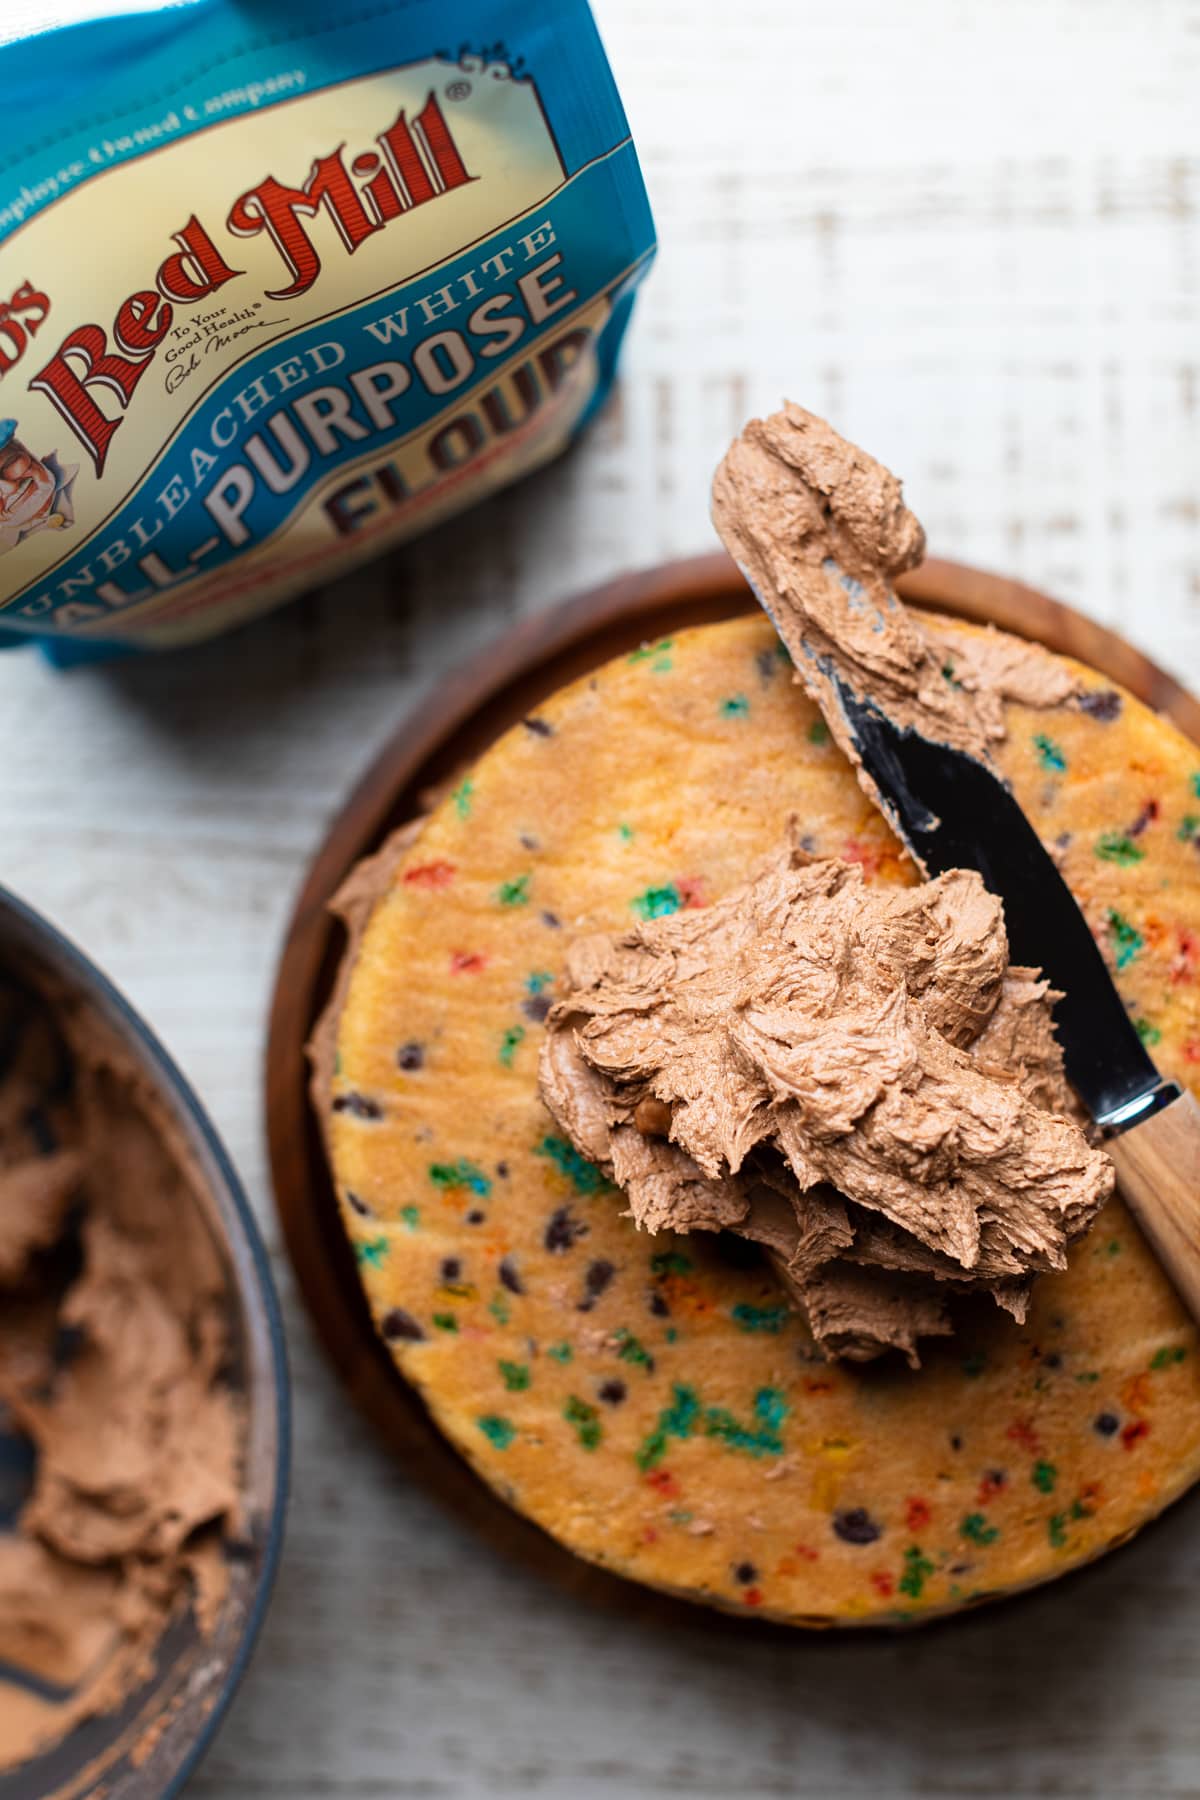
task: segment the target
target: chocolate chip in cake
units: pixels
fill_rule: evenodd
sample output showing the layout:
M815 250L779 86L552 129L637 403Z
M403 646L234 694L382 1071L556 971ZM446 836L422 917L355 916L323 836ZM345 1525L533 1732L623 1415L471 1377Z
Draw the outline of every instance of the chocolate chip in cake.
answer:
M603 1382L598 1390L598 1396L602 1402L611 1405L620 1404L626 1398L627 1390L625 1382L618 1378L612 1378Z
M960 1435L956 1434L952 1434L950 1438L950 1447L956 1452L961 1451L963 1441Z
M615 1267L611 1262L603 1259L597 1259L589 1264L585 1276L585 1297L578 1305L579 1311L589 1311L603 1292L608 1288L616 1272Z
M533 852L539 851L540 846L538 839L530 833L521 833L519 839L520 844L528 851Z
M372 1208L354 1192L347 1190L345 1196L346 1201L352 1210L361 1216L367 1218L373 1218L375 1215Z
M1117 719L1122 709L1122 695L1115 690L1098 690L1079 695L1077 702L1079 709L1101 722L1111 722Z
M377 1121L383 1118L383 1110L377 1102L360 1093L353 1091L336 1096L332 1103L332 1110L336 1113L346 1112L362 1120Z
M572 1248L576 1241L588 1233L588 1227L574 1217L568 1205L562 1205L552 1214L546 1228L544 1242L546 1250L553 1253L564 1252Z
M548 910L543 910L541 914L541 920L544 926L551 929L561 929L561 921L557 915L553 912Z
M551 995L540 993L526 997L521 1004L521 1009L525 1016L536 1023L541 1023L546 1019L553 1003Z
M476 1208L469 1211L465 1216L465 1222L472 1225L478 1225L486 1222L486 1214L481 1210Z
M670 1317L670 1306L664 1295L656 1291L652 1291L648 1297L648 1304L651 1314L657 1317Z
M498 1275L502 1285L515 1294L520 1295L525 1292L524 1284L511 1257L505 1257L500 1263L498 1269Z
M397 1065L402 1071L409 1072L420 1070L424 1066L425 1058L424 1046L419 1041L411 1041L404 1044L398 1049L396 1059Z
M734 1580L742 1585L753 1585L759 1578L759 1573L755 1565L748 1561L742 1561L735 1565L732 1571Z
M440 1273L442 1281L446 1283L453 1283L459 1281L462 1273L462 1263L460 1258L452 1256L444 1258L441 1264Z
M406 1341L415 1342L424 1341L426 1335L422 1327L413 1316L402 1308L396 1307L388 1311L384 1316L381 1323L382 1334L388 1341Z
M853 1508L835 1513L833 1520L833 1529L836 1536L844 1542L858 1546L868 1545L878 1540L882 1534L882 1527L876 1522L865 1508Z
M1111 1412L1105 1411L1098 1415L1093 1422L1093 1427L1099 1434L1107 1437L1115 1434L1119 1428L1119 1417Z
M498 1178L507 1180L509 1176L509 1167L506 1161L499 1161L495 1166L495 1171Z
M554 728L545 720L536 716L530 716L523 719L522 723L528 731L537 736L548 737L554 735Z

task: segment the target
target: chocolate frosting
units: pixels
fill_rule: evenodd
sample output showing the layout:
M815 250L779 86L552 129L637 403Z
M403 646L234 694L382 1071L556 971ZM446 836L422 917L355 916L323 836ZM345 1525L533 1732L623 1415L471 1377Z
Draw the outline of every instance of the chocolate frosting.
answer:
M569 948L562 996L549 1015L540 1068L542 1098L574 1143L624 1188L635 1223L650 1231L732 1230L763 1243L826 1350L857 1359L897 1346L916 1364L919 1337L948 1331L947 1292L980 1290L1020 1319L1034 1272L1064 1267L1068 1241L1086 1229L1113 1189L1112 1165L1073 1122L1051 1021L1052 993L1034 971L1010 966L1001 907L974 872L953 872L916 888L868 888L857 865L811 858L789 842L749 882L705 909L647 922L624 934L583 936Z
M225 1380L230 1318L227 1274L197 1198L199 1178L152 1092L96 1018L69 1001L51 1005L22 987L0 983L0 1425L27 1437L37 1458L33 1486L11 1532L0 1533L0 1661L48 1686L0 1679L0 1770L18 1764L83 1718L116 1704L150 1673L155 1646L171 1614L189 1592L202 1630L212 1623L225 1587L219 1528L235 1519L241 1432L239 1407Z
M732 1229L763 1244L827 1351L860 1360L896 1346L916 1365L919 1338L950 1331L946 1294L979 1288L1021 1319L1035 1272L1064 1266L1067 1242L1086 1228L1114 1186L1111 1164L1079 1131L1052 1026L1052 995L1036 971L1009 966L1001 908L974 873L953 872L912 891L867 890L860 871L835 862L812 863L789 845L753 880L706 912L576 943L569 956L566 995L552 1013L541 1065L542 1096L576 1144L626 1188L635 1221L648 1230ZM843 708L843 693L874 702L894 720L994 767L992 747L1005 736L1004 702L1060 706L1078 691L1067 668L995 631L951 643L897 600L894 581L923 558L925 536L893 475L815 416L791 404L741 433L716 471L711 502L716 527L778 629L803 683L875 805L887 806L861 762Z
M994 631L951 646L931 623L908 611L892 591L896 577L923 560L925 532L905 505L898 479L816 416L791 403L767 419L751 421L724 457L712 484L712 514L715 526L787 645L804 688L818 705L873 803L884 807L880 794L862 767L844 715L838 681L860 698L872 698L893 720L993 765L991 748L1005 736L1004 701L1013 700L1032 706L1062 705L1078 692L1069 669L1035 649Z

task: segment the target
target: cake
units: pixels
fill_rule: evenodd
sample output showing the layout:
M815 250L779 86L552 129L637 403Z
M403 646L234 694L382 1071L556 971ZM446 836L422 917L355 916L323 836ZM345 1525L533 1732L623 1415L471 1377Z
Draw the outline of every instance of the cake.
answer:
M770 623L758 616L692 629L641 647L552 696L498 741L427 816L356 873L340 900L352 940L318 1046L314 1090L344 1223L378 1332L441 1430L499 1496L583 1558L676 1595L801 1626L891 1624L941 1615L1054 1577L1122 1542L1200 1476L1200 1393L1195 1330L1119 1200L1110 1201L1060 1273L1039 1275L1023 1325L977 1301L957 1310L953 1337L924 1346L918 1370L894 1356L855 1366L823 1355L765 1259L719 1234L638 1232L619 1192L568 1140L538 1100L538 1054L572 940L705 906L735 888L776 849L791 818L812 855L857 863L869 884L912 884L917 876L793 675ZM1095 672L990 632L983 649L1042 660L1058 705L1007 701L995 757L1086 913L1134 1019L1164 1073L1200 1085L1200 748ZM979 629L939 619L937 633L970 657Z

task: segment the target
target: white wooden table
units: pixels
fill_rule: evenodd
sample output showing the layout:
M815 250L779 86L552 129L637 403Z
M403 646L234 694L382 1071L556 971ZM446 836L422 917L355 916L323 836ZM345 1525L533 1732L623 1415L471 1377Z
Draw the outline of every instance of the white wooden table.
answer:
M507 499L241 635L188 655L57 676L29 655L0 658L5 780L0 795L0 876L81 940L154 1022L209 1102L277 1250L259 1112L264 1016L282 927L306 859L361 766L412 698L516 616L620 569L709 545L707 477L726 439L747 414L789 395L829 415L903 474L935 551L1024 576L1120 628L1197 687L1200 675L1200 0L837 0L596 0L651 187L663 249L635 322L619 398L579 452ZM349 1410L313 1341L277 1253L291 1340L298 1430L289 1538L275 1603L243 1692L192 1791L199 1800L398 1800L497 1794L587 1800L679 1795L1193 1795L1200 1792L1200 1514L1172 1516L1093 1578L951 1630L889 1642L732 1642L705 1627L658 1635L585 1610L500 1562L414 1490Z

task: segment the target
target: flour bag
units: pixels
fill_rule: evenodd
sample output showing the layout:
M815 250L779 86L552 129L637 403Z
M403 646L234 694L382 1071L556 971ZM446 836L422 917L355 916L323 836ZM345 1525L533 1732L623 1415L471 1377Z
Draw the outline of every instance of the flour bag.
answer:
M6 643L37 635L59 662L110 650L181 645L229 627L464 508L557 454L595 409L609 384L636 285L654 252L653 224L623 112L586 0L184 0L178 4L71 26L0 46L5 125L0 162L0 633Z

